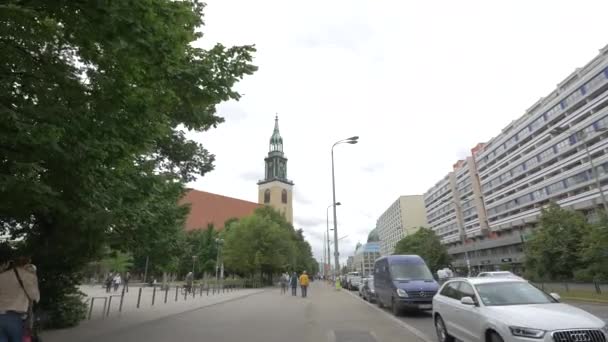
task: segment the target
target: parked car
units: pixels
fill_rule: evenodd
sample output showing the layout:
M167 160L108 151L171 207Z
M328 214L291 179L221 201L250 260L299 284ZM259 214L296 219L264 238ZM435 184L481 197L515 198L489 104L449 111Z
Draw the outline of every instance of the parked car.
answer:
M463 341L518 342L542 341L551 342L602 342L608 340L608 328L603 320L583 310L559 302L559 294L548 294L522 279L507 277L483 277L481 278L464 278L451 280L445 283L433 300L433 318L439 342L451 342L457 339Z
M347 288L350 290L358 290L360 286L361 280L361 275L357 272L349 272L346 276L346 280Z
M392 255L379 258L375 261L373 282L376 295L376 300L379 307L390 306L395 315L399 315L403 309L426 310L432 310L432 298L436 294L439 287L438 283L435 281L431 272L421 257L416 255Z
M477 275L477 277L504 277L521 278L511 272L507 271L493 271L489 272L482 272Z
M365 300L370 302L374 302L375 300L376 295L374 287L374 282L373 277L367 277L362 279L360 288L359 289L359 296L361 297Z

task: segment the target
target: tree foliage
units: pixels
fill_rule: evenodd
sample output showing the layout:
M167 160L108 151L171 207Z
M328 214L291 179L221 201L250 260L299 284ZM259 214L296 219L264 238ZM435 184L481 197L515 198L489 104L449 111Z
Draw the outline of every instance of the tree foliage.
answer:
M585 216L579 212L563 209L553 202L547 207L542 209L538 227L525 245L526 267L529 276L553 279L573 279L573 272L584 267L584 263L579 252L584 249L584 237L590 232L590 226L587 222Z
M302 230L295 230L292 225L288 223L282 215L270 207L263 207L256 209L253 215L233 222L229 230L225 231L224 237L225 241L224 254L225 265L227 269L246 275L264 274L270 276L279 272L290 271L301 272L305 270L309 273L314 274L318 271L318 265L313 257L311 247L304 237Z
M202 276L202 273L213 273L216 265L217 249L216 239L218 238L218 233L214 228L213 224L209 224L207 228L203 230L198 230L190 231L185 233L185 242L180 254L179 269L179 274L184 275L189 272L194 268L194 272L195 278Z
M400 240L396 245L394 254L407 254L418 255L424 259L430 270L434 273L438 270L449 265L450 261L450 257L445 246L441 244L439 237L431 230L426 228L420 228L416 233L407 236Z
M214 156L200 144L186 138L184 130L205 131L220 124L224 120L216 114L216 105L223 101L239 99L240 95L231 88L245 75L253 73L252 46L225 47L219 44L207 50L192 46L192 42L202 37L201 30L204 4L196 0L64 1L29 0L23 1L9 0L0 4L0 177L0 227L14 239L22 239L38 267L43 307L51 308L74 292L83 266L101 256L103 246L133 253L139 261L142 255L150 255L151 265L173 269L180 242L179 233L187 209L178 207L177 202L183 194L183 184L213 169Z
M581 280L590 281L608 281L608 216L603 212L598 223L591 226L588 233L583 237L582 246L579 254L584 268L578 272L575 272L575 277Z

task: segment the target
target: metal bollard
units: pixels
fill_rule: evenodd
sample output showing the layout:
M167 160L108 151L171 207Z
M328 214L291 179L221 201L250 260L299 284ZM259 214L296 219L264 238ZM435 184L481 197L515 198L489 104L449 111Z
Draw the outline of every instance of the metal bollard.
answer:
M154 286L153 289L152 304L150 305L154 306L155 302L156 286Z
M187 298L187 295L188 293L186 289L184 292L184 300L188 299Z
M105 311L106 313L106 306L108 298L106 297L91 297L91 303L89 311L88 319L90 320L92 316L92 312L95 300L96 299L102 299L104 300L104 304L102 312L102 316L103 318Z
M121 295L119 307L119 312L122 312L123 302L124 300L125 288L124 286L121 294Z
M178 299L178 294L179 286L176 286L175 297L175 301L179 300Z
M207 296L209 296L210 286L211 285L207 284L207 288L206 293L207 291Z
M143 287L142 289L140 286L138 294L137 306L135 307L138 308L140 307L141 296Z
M164 303L168 303L167 302L169 287L167 284L165 290Z
M201 284L200 287L199 297L202 296L203 292L203 288L204 286L205 285Z
M192 296L194 300L196 292L196 286L195 288L194 283L191 287L192 295Z

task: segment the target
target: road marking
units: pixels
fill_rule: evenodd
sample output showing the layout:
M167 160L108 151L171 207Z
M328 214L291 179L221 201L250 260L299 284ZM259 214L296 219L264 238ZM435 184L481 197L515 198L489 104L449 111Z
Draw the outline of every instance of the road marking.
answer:
M424 333L413 326L409 324L402 321L393 315L388 313L384 310L373 304L366 301L361 302L375 309L383 314L412 333L425 342L436 342ZM359 299L360 298L349 291L345 292L355 298Z
M328 342L336 342L336 338L335 333L333 330L330 330L328 333Z

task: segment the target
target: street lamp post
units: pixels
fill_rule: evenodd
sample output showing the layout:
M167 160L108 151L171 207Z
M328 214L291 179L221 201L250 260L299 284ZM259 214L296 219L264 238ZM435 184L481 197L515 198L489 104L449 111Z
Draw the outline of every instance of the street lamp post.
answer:
M340 206L341 204L340 202L336 202L335 205L329 205L326 210L326 220L327 226L326 230L327 236L327 250L328 264L331 271L331 267L330 246L331 246L330 242L329 223L329 208L337 206Z
M220 238L216 238L217 251L216 262L216 280L219 284L220 275L219 270L220 272L220 262L221 258L222 246L224 242L224 240ZM221 272L221 276L223 280L223 263L222 261Z
M336 203L335 182L334 157L334 147L340 144L346 143L350 144L354 144L358 143L359 136L354 136L347 139L342 140L338 141L332 145L331 151L332 171L332 191L333 199L332 203ZM333 205L333 209L334 241L334 253L335 259L334 280L338 272L340 272L339 267L339 254L338 243L337 220L336 205Z
M588 159L591 167L592 177L594 178L595 182L600 194L603 208L605 213L608 214L608 206L603 189L602 189L600 181L592 158L587 144L588 135L584 130L579 132L572 131L566 128L558 127L553 129L550 133L552 136L556 136L562 133L567 132L579 135L582 137L587 159ZM608 131L608 128L604 127L599 128L595 128L597 132L603 132Z

